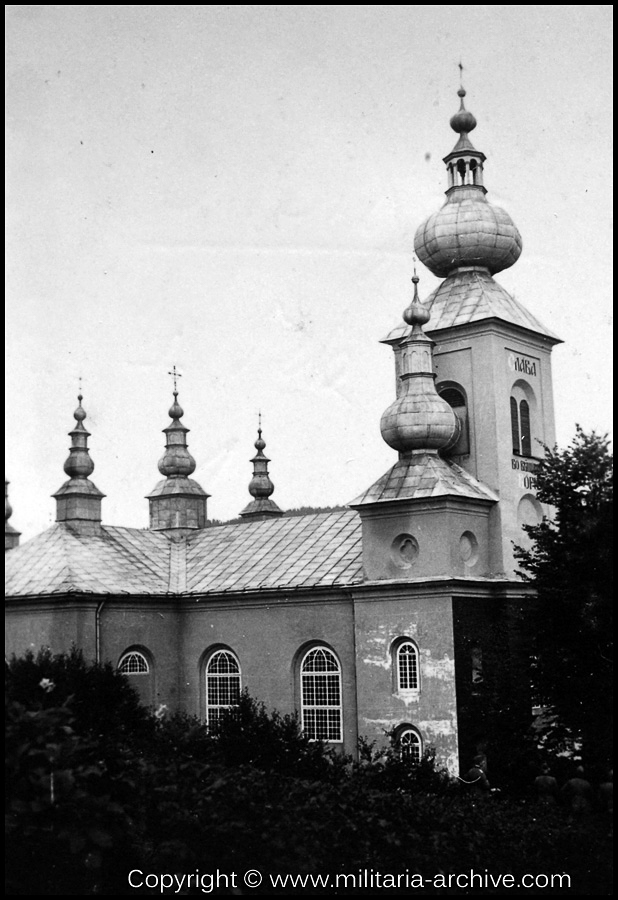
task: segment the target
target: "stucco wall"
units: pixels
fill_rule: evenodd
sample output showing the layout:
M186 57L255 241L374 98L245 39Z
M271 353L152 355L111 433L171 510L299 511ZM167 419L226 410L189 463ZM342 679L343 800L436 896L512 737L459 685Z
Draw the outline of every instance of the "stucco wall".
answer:
M384 732L408 723L420 732L424 748L435 747L440 765L446 765L452 773L458 771L458 750L454 652L451 596L429 596L420 589L409 587L406 592L388 596L383 593L358 593L355 597L355 634L356 638L359 733L382 744L389 743ZM415 695L398 693L394 679L393 643L404 635L416 642L420 656L420 691Z

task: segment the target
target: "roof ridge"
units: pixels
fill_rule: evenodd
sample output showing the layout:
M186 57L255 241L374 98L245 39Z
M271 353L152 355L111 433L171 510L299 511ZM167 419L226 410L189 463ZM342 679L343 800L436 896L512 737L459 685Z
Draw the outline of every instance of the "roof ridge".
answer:
M169 563L169 571L168 590L172 593L184 593L187 589L187 544L185 540L171 542L170 546Z

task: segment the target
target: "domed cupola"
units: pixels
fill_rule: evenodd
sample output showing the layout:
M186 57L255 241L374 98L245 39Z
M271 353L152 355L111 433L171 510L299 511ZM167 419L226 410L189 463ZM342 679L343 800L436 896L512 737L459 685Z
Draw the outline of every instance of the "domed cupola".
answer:
M80 533L87 534L100 532L101 514L101 503L104 495L88 477L94 472L94 463L89 454L88 441L90 434L85 427L86 412L82 405L82 393L78 397L78 406L73 415L77 423L70 433L71 443L69 455L64 464L64 471L70 477L53 496L56 500L57 515L55 520L69 525Z
M168 413L173 422L163 430L167 437L165 452L158 462L159 472L168 477L177 477L182 476L187 477L195 471L196 465L195 460L189 452L186 443L186 435L190 430L179 421L185 413L178 401L178 392L174 390L173 395L174 399Z
M257 452L251 460L253 464L253 476L249 484L249 492L254 499L240 512L240 516L245 518L261 519L282 516L283 512L271 498L274 489L274 485L268 473L269 458L265 456L264 451L266 444L262 437L261 418L261 413L259 417L258 437L254 444Z
M414 243L418 257L434 275L444 278L456 270L474 268L486 270L492 275L513 265L521 254L522 242L519 232L507 212L490 204L486 198L486 190L483 183L483 167L486 157L472 145L468 134L476 127L476 119L464 106L465 89L461 88L458 92L461 102L459 111L451 118L450 125L459 137L454 149L444 158L448 176L447 201L439 211L431 215L417 230Z
M413 329L401 344L401 391L398 397L383 413L380 424L382 436L386 443L403 456L414 451L436 452L453 444L458 439L460 424L450 405L438 395L435 388L432 355L433 342L423 331L422 327L430 319L430 311L420 302L417 286L420 278L413 276L414 292L412 301L403 314L404 321Z
M165 476L147 496L150 508L150 529L166 532L171 539L180 539L194 531L205 527L207 520L207 500L209 496L197 482L189 477L196 469L196 461L188 451L186 435L190 431L180 420L185 413L178 401L177 380L178 375L175 366L170 374L174 377L173 403L169 410L169 415L172 421L163 431L166 436L166 449L158 464L159 471Z

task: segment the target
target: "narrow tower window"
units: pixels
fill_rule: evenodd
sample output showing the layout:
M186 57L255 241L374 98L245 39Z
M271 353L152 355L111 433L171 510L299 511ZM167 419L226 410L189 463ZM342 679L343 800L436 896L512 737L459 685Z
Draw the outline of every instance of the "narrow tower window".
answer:
M241 687L241 672L239 662L231 652L226 650L220 650L213 654L206 667L206 721L210 730L215 730L225 711L239 703Z
M512 446L514 455L528 457L532 457L531 423L530 406L527 400L523 399L518 403L516 398L511 395L510 402Z
M520 401L520 418L521 440L521 452L522 456L529 457L532 455L531 446L530 411L528 402L525 400Z
M443 451L444 455L449 456L462 456L470 453L470 446L467 405L466 398L462 389L448 384L438 385L436 389L441 398L449 404L453 410L459 422L459 434L452 446L447 446Z
M301 703L303 732L312 740L334 741L338 742L342 740L341 670L338 660L330 650L324 647L317 647L307 653L301 664Z
M519 437L520 433L519 422L519 417L517 400L512 396L510 399L511 427L512 443L512 450L514 455L520 455L520 441Z

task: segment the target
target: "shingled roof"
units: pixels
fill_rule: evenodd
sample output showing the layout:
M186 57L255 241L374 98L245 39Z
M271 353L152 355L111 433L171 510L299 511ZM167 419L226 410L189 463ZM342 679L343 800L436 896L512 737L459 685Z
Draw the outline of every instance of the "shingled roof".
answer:
M335 512L231 524L203 529L181 543L173 543L163 534L148 530L103 526L97 535L79 535L65 524L58 524L6 555L6 597L44 596L67 593L137 595L196 594L354 584L362 581L360 520L356 511L344 510Z
M498 501L498 496L485 485L477 480L460 466L433 453L421 452L402 458L377 481L350 504L354 507L368 504L405 499L423 500L449 496L494 502Z
M501 285L493 279L487 270L479 269L458 270L445 279L442 283L427 299L424 305L431 310L430 326L426 329L429 334L439 330L495 318L543 335L551 339L555 343L561 343L560 339L535 317ZM400 322L383 341L389 343L399 341L409 334L412 328L404 322Z

